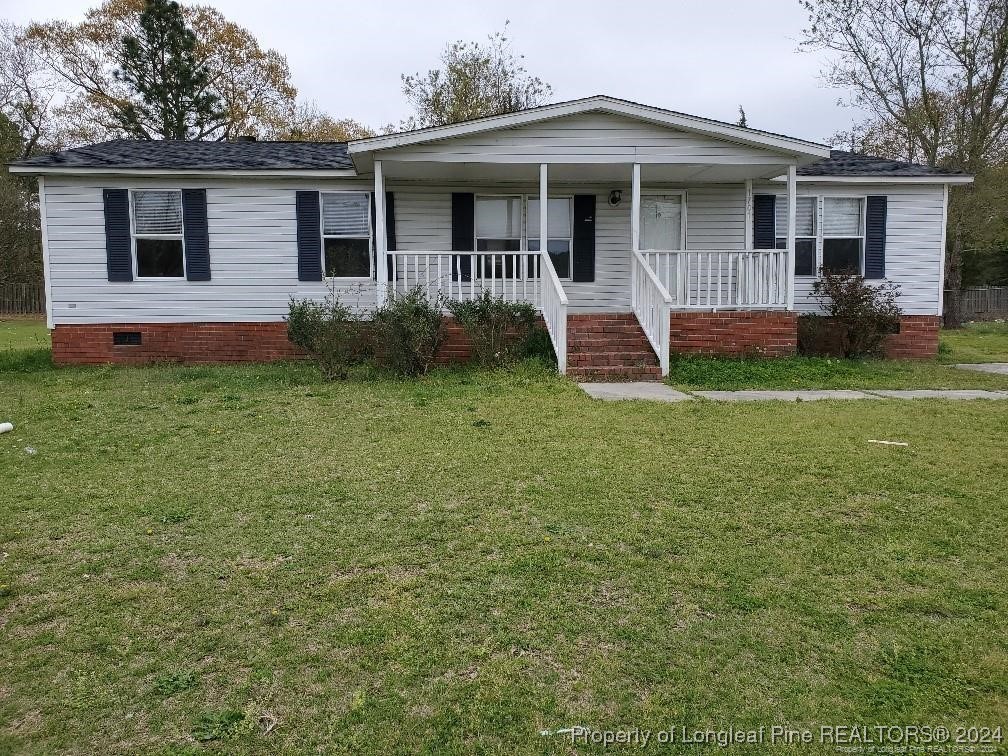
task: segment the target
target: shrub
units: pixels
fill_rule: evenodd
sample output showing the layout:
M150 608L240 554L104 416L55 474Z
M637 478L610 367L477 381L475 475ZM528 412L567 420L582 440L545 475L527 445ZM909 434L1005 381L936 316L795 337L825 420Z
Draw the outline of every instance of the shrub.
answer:
M511 302L499 295L483 292L480 296L470 300L448 302L447 307L472 341L474 355L479 363L486 366L499 366L516 362L523 354L524 348L536 323L536 311L531 304L523 302Z
M845 273L825 274L813 285L813 293L820 301L825 315L799 318L799 347L804 353L855 358L878 353L887 334L897 332L901 311L896 302L899 292L899 287L890 282L869 284L860 275Z
M346 379L350 366L363 360L366 353L365 327L360 318L334 296L327 296L323 302L291 299L287 319L289 340L308 353L318 366L325 380Z
M436 356L444 338L443 318L440 299L431 302L422 288L418 287L403 294L391 294L385 305L376 310L373 321L376 354L385 366L402 375L416 376L424 374L428 371Z
M552 341L547 330L543 326L535 325L530 331L522 348L522 352L525 357L538 360L547 365L556 365L556 356Z

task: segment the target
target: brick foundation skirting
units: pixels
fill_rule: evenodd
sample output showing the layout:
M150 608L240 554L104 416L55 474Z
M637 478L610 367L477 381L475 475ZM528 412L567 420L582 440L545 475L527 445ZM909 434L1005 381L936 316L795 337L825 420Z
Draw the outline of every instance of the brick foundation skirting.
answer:
M675 312L671 313L670 336L671 352L676 353L732 355L752 355L774 357L794 355L797 350L797 314L793 312L773 311L722 311L718 312Z
M52 332L53 362L58 365L79 364L142 364L156 362L176 362L190 364L209 364L239 362L265 362L303 357L303 353L288 340L286 322L158 323L136 323L56 325ZM462 328L452 318L446 318L445 339L437 358L442 363L468 360L471 355L471 343ZM115 345L113 336L117 334L140 334L140 345Z
M885 356L892 359L924 359L936 357L938 350L941 318L937 316L911 315L903 315L900 320L900 332L887 337L885 344Z
M56 325L52 333L53 359L56 364L140 364L154 362L178 362L192 364L207 364L237 362L262 362L298 358L303 354L287 340L286 322L251 323L137 323ZM671 352L676 353L777 356L794 355L797 348L797 313L773 311L723 312L673 312L670 323ZM936 316L902 316L900 333L887 337L886 356L898 359L919 359L933 357L937 354L940 318ZM471 357L471 343L462 328L452 318L447 318L445 340L437 358L440 363L466 361ZM140 345L115 345L112 338L115 333L140 333ZM581 328L588 326L593 316L572 315ZM598 316L600 329L605 330L604 316Z

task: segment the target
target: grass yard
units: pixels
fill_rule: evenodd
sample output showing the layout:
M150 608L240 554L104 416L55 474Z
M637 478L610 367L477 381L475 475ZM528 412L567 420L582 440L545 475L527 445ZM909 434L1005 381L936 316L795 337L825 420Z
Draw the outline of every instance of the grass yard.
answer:
M668 382L680 388L717 390L768 389L915 389L1008 389L1008 376L979 373L954 368L950 364L969 362L1008 362L1008 323L971 323L959 331L942 331L938 361L855 360L797 357L783 359L733 358L673 355Z
M980 322L970 323L960 330L947 330L942 332L939 358L945 362L975 363L982 362L1008 362L1008 322Z
M577 724L599 729L843 724L1004 725L1008 722L1008 402L867 401L787 404L603 403L588 399L571 383L531 367L509 373L443 372L413 383L360 374L347 383L324 384L308 365L52 369L30 339L0 363L0 417L17 425L0 439L0 752L30 753L558 753L591 751L539 732ZM868 438L906 441L908 447L876 446Z

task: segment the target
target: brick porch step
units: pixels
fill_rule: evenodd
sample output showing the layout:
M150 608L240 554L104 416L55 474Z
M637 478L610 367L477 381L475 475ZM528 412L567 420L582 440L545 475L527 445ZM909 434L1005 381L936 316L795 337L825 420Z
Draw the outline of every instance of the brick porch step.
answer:
M602 313L598 314L579 314L569 316L567 328L567 355L568 374L573 380L610 382L621 381L661 380L661 373L658 360L636 318L632 313Z

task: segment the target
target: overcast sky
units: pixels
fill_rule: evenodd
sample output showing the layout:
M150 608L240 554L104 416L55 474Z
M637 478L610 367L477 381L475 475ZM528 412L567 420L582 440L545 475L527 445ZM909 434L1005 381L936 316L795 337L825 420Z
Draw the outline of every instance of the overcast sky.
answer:
M580 0L576 2L441 2L430 0L383 2L309 2L305 0L214 0L213 4L230 19L248 28L264 46L276 48L288 57L293 79L303 98L312 99L336 117L352 117L376 129L409 115L400 87L400 74L434 68L447 41L484 39L510 19L509 33L528 70L551 84L555 101L602 94L732 122L741 103L752 127L820 141L849 126L855 113L836 104L844 93L824 87L818 75L824 60L818 55L796 51L805 18L797 0L669 0L642 2ZM0 0L1 17L21 23L55 17L77 20L97 1L77 0Z

